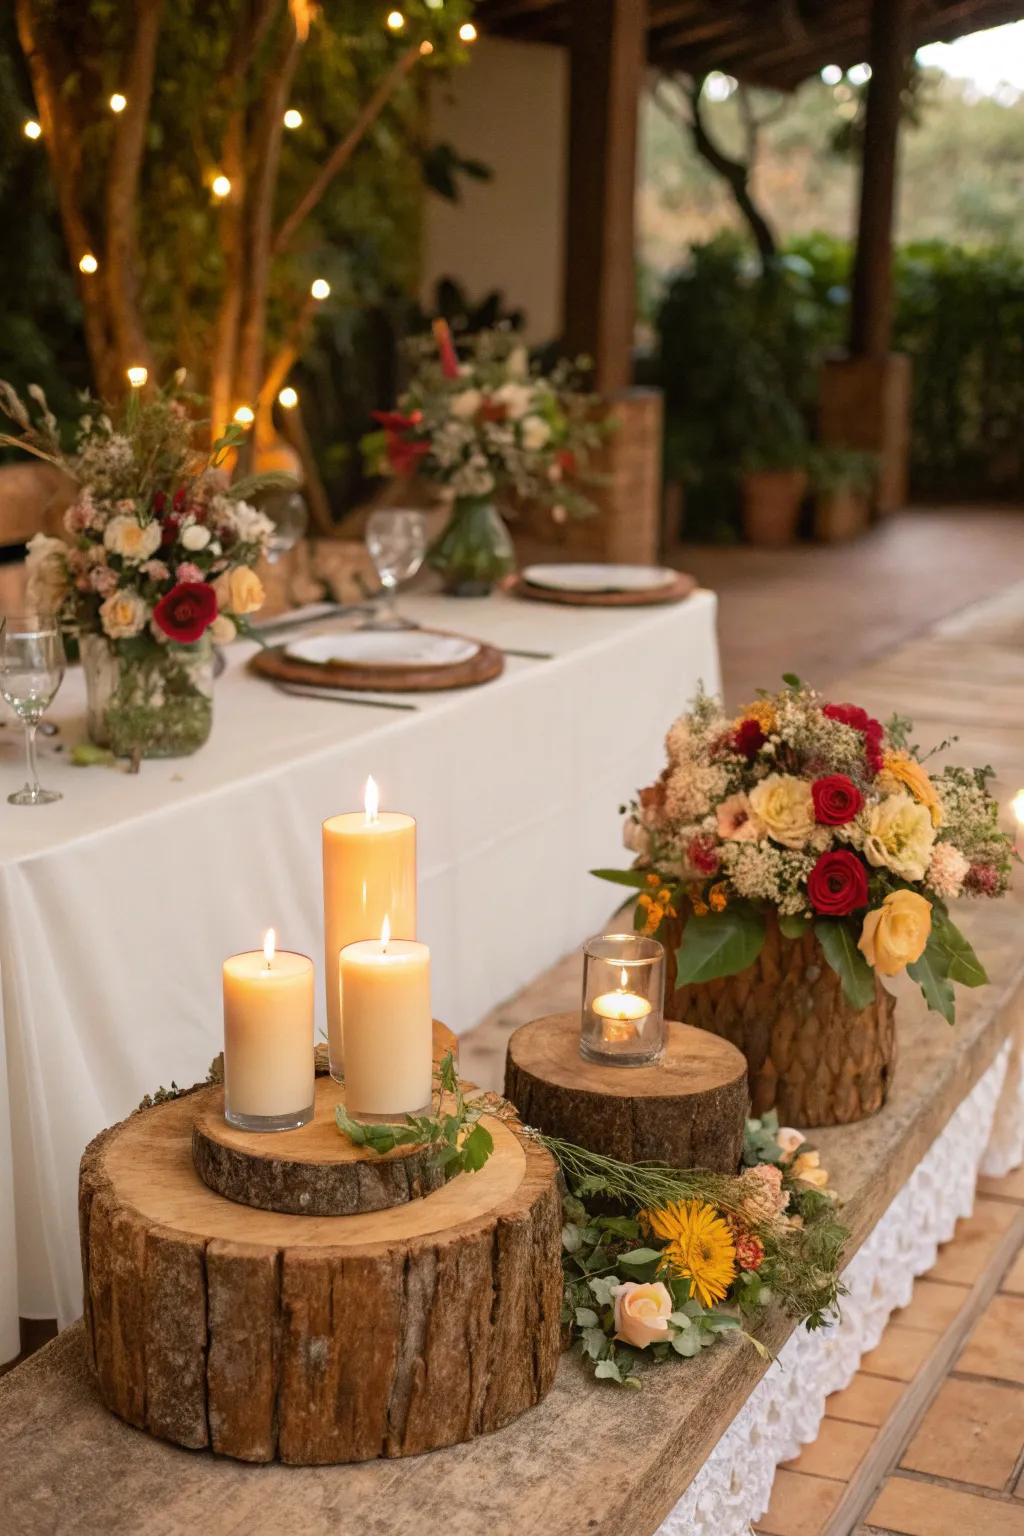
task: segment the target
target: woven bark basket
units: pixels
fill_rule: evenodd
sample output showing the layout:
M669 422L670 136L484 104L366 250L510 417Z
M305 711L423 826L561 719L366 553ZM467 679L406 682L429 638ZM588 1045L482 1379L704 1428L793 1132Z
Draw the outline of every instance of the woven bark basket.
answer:
M774 913L767 914L765 945L753 965L732 976L697 984L676 986L676 951L682 938L683 919L671 919L665 938L667 970L666 1016L717 1033L738 1047L747 1058L752 1111L755 1116L776 1107L782 1124L813 1127L853 1123L873 1114L885 1103L896 1060L895 1001L876 978L874 1003L859 1012L845 1000L840 982L810 931L797 940L783 937Z

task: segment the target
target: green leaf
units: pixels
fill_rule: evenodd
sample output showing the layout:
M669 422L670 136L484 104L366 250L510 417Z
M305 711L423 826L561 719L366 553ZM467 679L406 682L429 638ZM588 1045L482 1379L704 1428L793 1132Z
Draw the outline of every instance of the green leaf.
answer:
M930 940L920 958L907 966L907 974L918 983L928 1006L943 1016L950 1025L955 1024L955 998L953 986L945 973L946 960L941 951L933 948Z
M462 1146L462 1163L466 1171L477 1171L485 1165L493 1150L493 1139L489 1131L482 1124L477 1123L466 1138Z
M617 1276L597 1277L589 1279L587 1283L598 1305L609 1306L613 1305L615 1299L613 1292L620 1283Z
M668 1321L678 1328L684 1331L692 1327L692 1322L691 1318L682 1312L673 1311L670 1315Z
M868 1007L875 997L875 974L858 947L852 928L843 920L818 920L814 926L814 931L828 963L841 980L844 994L851 1006L859 1010Z
M802 685L801 679L795 673L787 672L782 675L783 682L791 689L800 689Z
M366 1133L366 1127L350 1117L344 1105L338 1104L335 1110L336 1125L339 1132L345 1135L356 1145L365 1145L367 1140Z
M951 981L971 987L977 987L988 982L987 974L969 942L946 914L937 907L933 907L932 926L927 947L946 957L945 973Z
M610 1359L601 1359L595 1367L595 1377L599 1379L609 1379L623 1385L623 1379L619 1368L616 1362Z
M591 870L590 875L609 882L637 889L643 889L647 883L647 876L650 871L640 870L620 870L604 868Z
M575 1310L575 1324L581 1328L593 1328L598 1326L599 1322L598 1314L591 1309L586 1307L577 1307Z
M702 918L692 917L686 924L682 941L677 954L677 981L679 985L706 981L735 974L747 968L757 959L763 945L765 930L762 917L752 908L738 905L719 913L710 913Z
M702 1346L699 1334L695 1329L688 1332L679 1332L672 1338L672 1348L679 1354L685 1358L691 1358L699 1354Z
M639 1237L640 1233L639 1223L632 1218L621 1216L599 1216L596 1221L596 1226L600 1229L628 1240L633 1240Z
M785 938L796 939L802 937L810 926L811 920L800 914L787 914L778 916L779 928Z
M561 1235L563 1248L570 1253L574 1253L578 1251L581 1245L581 1229L574 1224L569 1223L563 1226Z
M600 1327L591 1327L583 1330L581 1337L583 1351L590 1359L599 1360L606 1356L611 1346L608 1337Z
M639 1266L661 1260L661 1252L648 1248L641 1248L619 1255L619 1262L631 1266Z

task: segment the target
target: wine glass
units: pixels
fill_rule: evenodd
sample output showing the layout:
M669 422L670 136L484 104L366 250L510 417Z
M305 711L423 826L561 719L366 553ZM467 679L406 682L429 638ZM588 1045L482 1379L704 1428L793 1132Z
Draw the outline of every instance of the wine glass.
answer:
M422 565L427 549L427 522L424 512L405 509L381 509L372 513L367 521L365 537L368 550L377 572L383 592L382 609L364 627L397 629L414 627L398 615L396 603L396 593L399 583L414 576Z
M305 500L298 492L280 491L263 496L259 509L271 520L274 525L267 542L266 557L269 563L274 564L280 556L289 552L305 534L308 523L308 511Z
M28 777L25 788L8 796L8 802L15 805L50 804L63 798L59 792L43 789L38 780L35 745L37 729L44 714L57 692L64 675L65 657L58 617L51 614L8 614L0 630L0 694L24 723Z

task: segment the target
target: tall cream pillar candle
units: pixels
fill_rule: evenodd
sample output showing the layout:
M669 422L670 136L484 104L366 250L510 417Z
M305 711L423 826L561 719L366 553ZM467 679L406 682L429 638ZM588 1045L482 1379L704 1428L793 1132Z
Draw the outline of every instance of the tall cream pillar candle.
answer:
M393 1115L421 1111L430 1101L432 1089L432 1025L429 948L420 943L389 938L386 918L381 939L352 943L342 950L340 960L342 1004L345 1023L345 1093L347 1109L353 1114Z
M344 1055L339 986L339 955L342 948L359 940L378 938L386 915L395 939L416 939L416 823L411 816L379 810L377 786L371 777L366 786L364 811L337 815L323 823L323 860L326 990L330 1071L337 1080L343 1076Z
M269 930L262 950L230 956L223 964L225 1116L230 1123L251 1130L281 1130L299 1127L313 1118L315 1095L313 1044L314 965L307 956L275 949L274 932Z

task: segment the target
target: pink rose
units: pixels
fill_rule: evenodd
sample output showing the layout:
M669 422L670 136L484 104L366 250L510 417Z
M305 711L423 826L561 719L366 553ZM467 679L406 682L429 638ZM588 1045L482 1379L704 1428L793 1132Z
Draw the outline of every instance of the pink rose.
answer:
M718 834L724 840L742 842L758 840L764 833L763 825L754 814L746 793L739 792L722 801L717 808L716 815Z
M151 580L158 583L168 580L170 576L170 570L166 563L157 559L153 559L146 562L141 568L142 572Z
M192 562L181 562L177 567L175 575L176 582L193 583L203 582L205 577L202 571Z
M666 1286L662 1282L642 1283L627 1281L614 1289L614 1307L615 1339L641 1349L653 1343L667 1341L669 1334L669 1317L673 1309L672 1298Z
M96 565L91 570L89 579L93 591L104 597L108 596L117 588L119 579L117 574L110 567L103 565Z

